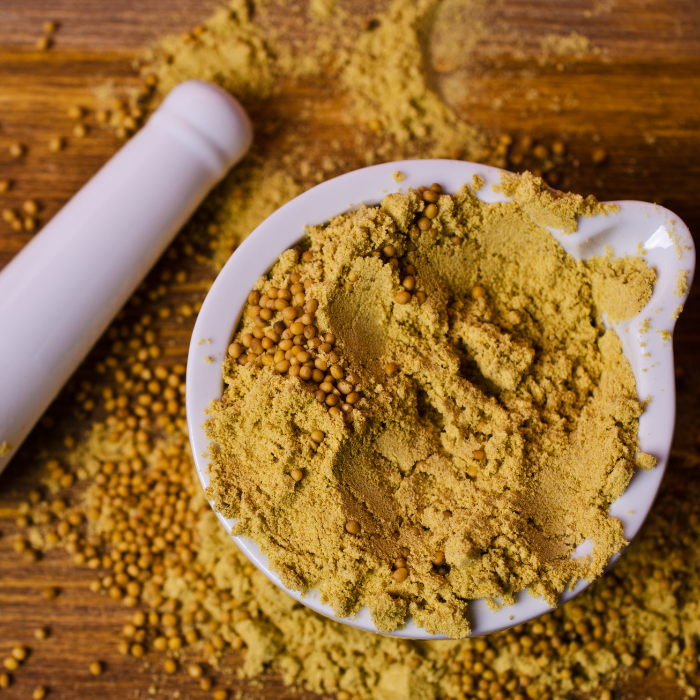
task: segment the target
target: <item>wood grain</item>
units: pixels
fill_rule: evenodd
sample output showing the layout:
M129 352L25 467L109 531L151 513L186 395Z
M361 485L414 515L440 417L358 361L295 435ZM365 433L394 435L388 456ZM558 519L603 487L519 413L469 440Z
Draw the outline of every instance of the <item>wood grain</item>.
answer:
M488 28L474 45L446 52L440 45L441 13L457 6L455 0L445 0L446 10L437 11L430 55L432 84L459 113L490 133L535 134L545 145L561 139L578 167L571 167L564 178L566 187L606 199L658 200L678 214L695 232L700 228L700 11L695 0L575 0L565 3L505 0L488 5ZM13 189L0 197L0 208L19 208L28 197L41 203L40 219L45 222L117 150L120 141L93 122L86 139L70 137L72 123L66 112L73 105L95 106L94 88L111 80L117 87L136 83L132 63L144 45L164 33L184 31L203 19L214 5L196 0L123 0L117 4L94 0L4 0L0 7L0 178L14 181ZM209 698L184 673L166 677L156 654L139 662L119 656L116 645L127 614L119 605L88 592L92 573L73 565L62 551L49 552L38 564L27 565L13 549L17 508L33 485L24 450L0 478L0 659L17 643L29 644L33 651L10 689L0 692L1 698L27 698L39 683L51 688L51 697L69 699L149 697L149 688L156 688L155 697ZM285 84L274 108L283 106L301 140L332 134L353 146L343 122L344 98L333 81L320 79ZM676 331L675 346L679 363L691 368L700 349L700 302L696 285ZM262 684L239 681L234 672L240 660L232 653L223 666L228 687L240 690L246 698L313 697L283 687L278 676L264 678ZM551 34L569 34L575 30L589 38L591 49L584 57L563 56L541 65L541 41ZM305 38L306 4L280 2L271 6L278 25L295 38ZM669 682L653 678L621 687L619 697L667 699L683 697ZM0 220L0 268L31 239L31 234L13 232ZM60 23L53 50L41 53L32 49L47 18ZM383 1L341 2L356 15L370 19L388 3ZM170 355L184 355L189 334L188 327L172 327ZM47 145L53 136L69 134L67 148L62 154L51 153ZM300 115L309 100L319 105L312 130ZM25 143L29 150L20 160L11 160L6 147L13 142ZM449 20L466 34L471 15L452 12ZM90 676L87 665L98 658L106 663L106 673L98 678ZM33 629L48 624L53 634L42 643L33 639ZM45 601L40 593L48 585L60 586L61 593L55 601ZM604 147L609 157L601 167L593 163L592 152ZM70 403L60 398L57 410L69 410ZM50 440L38 430L31 441Z

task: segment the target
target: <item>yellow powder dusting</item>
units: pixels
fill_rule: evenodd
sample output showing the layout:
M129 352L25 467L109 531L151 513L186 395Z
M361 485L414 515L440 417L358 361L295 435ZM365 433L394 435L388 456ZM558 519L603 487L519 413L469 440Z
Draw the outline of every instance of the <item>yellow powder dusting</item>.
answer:
M687 282L689 272L684 270L676 272L676 287L674 291L674 295L681 297L687 294L689 289Z
M551 56L557 57L566 56L572 56L581 57L587 54L590 50L590 42L587 37L577 32L572 32L568 35L564 35L550 34L542 39L541 44L543 55L545 59Z
M485 183L484 177L478 174L474 174L472 178L472 189L477 192L481 190Z
M158 59L151 63L147 72L157 77L159 91L164 95L184 80L199 79L217 83L240 98L251 96L264 97L273 91L275 83L274 64L257 27L252 23L248 4L242 0L230 0L225 8L221 8L202 25L205 29L195 37L190 34L182 36L167 36L160 39L154 50L154 58Z
M567 234L577 231L577 217L598 214L606 215L619 210L618 206L598 202L592 195L585 198L579 194L550 191L542 178L527 173L523 176L507 173L503 173L500 188L506 196L513 197L520 207L533 218L536 224L561 230Z
M343 421L324 406L328 379L291 376L288 360L274 365L272 355L285 356L284 348L269 347L269 364L254 346L257 310L247 311L234 339L255 352L224 362L225 395L213 405L207 427L212 440L209 497L222 514L239 519L234 532L255 539L287 587L303 591L316 588L338 616L350 616L366 605L378 630L389 632L402 627L408 613L423 628L455 638L469 635L467 600L499 597L508 604L523 587L553 604L569 582L599 576L612 555L626 544L620 522L607 516L608 505L622 494L633 472L641 405L617 336L598 322L594 280L604 262L590 266L569 257L538 221L575 223L575 210L588 216L605 211L595 200L541 190L536 202L530 191L538 185L528 173L520 186L508 176L507 183L523 200L484 205L464 186L455 196L441 195L431 230L422 233L414 223L426 204L415 192L387 195L380 207L367 207L308 230L303 249L288 250L256 287L262 301L303 279L306 297L319 305L299 341L310 365L332 372L342 393L360 396ZM594 544L591 560L571 559L574 548L588 538ZM415 276L409 303L401 303L402 281L408 273ZM322 350L313 338L334 335L337 349ZM281 311L270 317L267 325L284 327ZM359 523L360 532L347 531L348 522ZM398 372L385 373L388 362L397 364ZM321 444L312 435L322 430Z
M606 312L611 321L615 323L634 317L645 307L651 297L657 277L655 269L649 268L642 257L627 257L613 260L601 257L592 257L587 261L591 274L593 297L596 305L601 312Z
M404 174L400 172L396 171L392 176L394 180L398 183L402 182L405 178Z
M427 84L426 76L421 67L423 52L421 34L439 3L435 0L416 0L412 2L394 0L376 28L361 35L348 59L343 75L344 82L352 92L358 117L374 130L391 136L410 153L416 150L412 139L428 140L434 158L451 157L457 150L467 160L480 160L487 156L486 141L478 131L455 114Z

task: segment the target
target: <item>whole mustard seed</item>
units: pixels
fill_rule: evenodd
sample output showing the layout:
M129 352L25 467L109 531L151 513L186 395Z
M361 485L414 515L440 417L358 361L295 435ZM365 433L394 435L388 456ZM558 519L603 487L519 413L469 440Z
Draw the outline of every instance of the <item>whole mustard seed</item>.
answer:
M189 664L187 670L189 676L193 678L201 678L203 674L202 667L198 664Z
M429 219L433 219L437 216L438 212L438 207L434 204L430 204L426 206L424 212L424 216Z
M33 700L42 700L46 697L47 693L46 689L42 684L34 689L32 696Z
M25 646L19 645L12 649L11 653L13 658L20 662L22 662L27 658L28 652Z
M178 667L176 661L173 659L169 658L164 661L164 669L166 673L171 674L176 673Z
M607 151L602 148L598 148L593 151L592 158L594 165L600 165L607 160L608 156Z
M12 680L12 676L7 673L0 673L0 689L4 689L8 688L11 684Z
M395 376L398 372L398 364L391 362L385 365L384 370L385 374L390 377Z
M12 656L4 658L3 663L4 667L9 671L13 671L19 668L20 662Z
M442 566L445 562L445 553L442 551L435 551L431 558L432 563L437 566Z
M47 586L43 591L43 597L49 601L53 600L57 597L59 593L59 589L54 586Z
M345 528L347 532L353 535L359 534L361 530L361 526L356 520L350 520L345 523Z
M35 216L39 211L39 207L37 203L33 200L27 200L23 203L22 208L25 213L31 216Z
M89 672L94 676L98 676L102 674L104 669L102 663L98 661L94 661L89 666Z
M408 570L405 568L397 568L393 573L393 577L396 582L401 582L405 581L408 576Z

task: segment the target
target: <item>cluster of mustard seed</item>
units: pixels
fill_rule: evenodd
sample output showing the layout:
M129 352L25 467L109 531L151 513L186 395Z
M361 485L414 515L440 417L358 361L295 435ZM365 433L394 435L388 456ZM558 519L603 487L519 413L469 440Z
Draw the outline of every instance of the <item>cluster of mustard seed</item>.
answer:
M309 277L303 280L300 272L289 275L289 286L281 288L269 287L262 295L254 289L248 296L247 323L245 317L243 327L229 347L228 354L241 365L260 367L270 366L279 374L297 378L315 385L315 398L336 420L351 417L356 403L361 399L361 393L355 389L361 378L355 373L347 371L341 364L341 357L334 333L321 333L315 324L315 314L319 303L305 294L313 282ZM301 256L302 262L310 262L314 259L312 251L304 251ZM311 438L319 444L325 437L321 431L313 431Z
M22 204L21 213L11 208L6 208L2 210L2 218L10 227L14 232L33 232L37 229L38 223L36 217L39 210L39 206L35 200L29 199ZM0 192L5 192L9 190L11 185L10 181L2 181L0 184Z

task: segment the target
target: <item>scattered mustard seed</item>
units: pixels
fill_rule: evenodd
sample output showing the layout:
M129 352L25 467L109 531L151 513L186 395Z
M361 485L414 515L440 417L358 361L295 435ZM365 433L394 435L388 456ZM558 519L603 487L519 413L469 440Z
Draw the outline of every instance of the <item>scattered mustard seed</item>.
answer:
M100 676L103 672L103 667L102 663L98 661L93 661L89 666L89 672L94 676Z
M13 658L20 662L26 660L28 652L26 648L22 645L18 645L12 649L11 653Z
M201 678L203 674L201 665L197 664L190 664L187 669L190 677L195 678Z
M445 562L445 553L442 551L435 551L431 558L432 563L437 566L442 566Z
M59 593L59 589L54 586L49 586L44 589L43 593L43 597L49 601L53 600L57 597Z
M607 151L603 148L598 148L593 151L592 157L594 165L599 165L606 161L608 156Z

